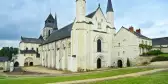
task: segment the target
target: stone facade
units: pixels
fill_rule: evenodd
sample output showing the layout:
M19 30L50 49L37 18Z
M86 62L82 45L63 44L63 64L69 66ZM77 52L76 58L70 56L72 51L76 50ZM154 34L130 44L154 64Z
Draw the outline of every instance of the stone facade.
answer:
M39 59L34 62L45 67L62 70L68 70L73 72L90 70L94 70L99 68L112 67L126 67L129 59L131 65L134 65L134 63L137 57L144 52L147 52L147 50L141 50L139 47L142 41L147 43L147 45L152 45L151 39L148 38L144 36L140 33L140 30L136 31L132 31L128 29L123 27L116 33L116 30L114 24L114 13L111 0L108 0L108 2L106 14L103 14L102 10L99 4L98 8L95 11L87 15L86 14L86 0L76 0L76 17L74 21L70 24L58 30L57 30L55 22L57 23L56 18L54 19L51 14L49 16L45 23L49 25L45 26L42 32L43 42L40 44L32 44L32 43L29 45L26 43L31 49L33 45L34 47L39 49L40 57L40 62L39 64ZM24 61L26 57L33 57L31 56L21 56L25 58L20 58L20 61ZM20 50L25 49L25 47L20 46ZM51 35L49 34L51 31ZM37 58L33 58L33 60L35 59Z

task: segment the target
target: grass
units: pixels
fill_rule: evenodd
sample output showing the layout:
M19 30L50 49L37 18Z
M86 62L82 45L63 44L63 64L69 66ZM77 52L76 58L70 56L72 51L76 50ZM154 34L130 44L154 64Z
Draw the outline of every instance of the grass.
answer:
M1 76L0 75L0 79L3 79L7 77Z
M168 71L163 71L165 72L161 72L155 73L151 75L142 76L138 77L131 78L127 78L115 80L104 81L100 81L95 83L96 82L90 84L168 84Z
M96 72L84 74L73 76L69 76L53 77L45 77L31 78L15 79L8 79L0 80L0 84L38 84L51 83L60 82L67 81L80 80L89 79L98 78L107 77L119 75L124 74L126 74L138 72L150 70L153 70L150 68L141 68L143 69L135 68L130 68L126 69L112 70L108 71Z
M168 57L168 54L161 54L158 56L167 57Z

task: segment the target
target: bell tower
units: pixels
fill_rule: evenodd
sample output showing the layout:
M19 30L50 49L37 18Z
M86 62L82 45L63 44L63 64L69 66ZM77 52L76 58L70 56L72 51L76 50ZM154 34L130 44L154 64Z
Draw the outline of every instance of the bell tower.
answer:
M114 26L114 11L112 5L112 1L110 0L108 0L106 14L106 18L108 22L112 25L113 28Z
M75 72L81 69L84 70L86 70L86 59L87 47L86 43L87 45L87 24L85 20L86 16L85 18L86 8L86 0L76 0L76 20L74 22L71 32L71 64L70 71L74 71Z
M79 22L85 21L86 7L86 0L76 0L76 21Z

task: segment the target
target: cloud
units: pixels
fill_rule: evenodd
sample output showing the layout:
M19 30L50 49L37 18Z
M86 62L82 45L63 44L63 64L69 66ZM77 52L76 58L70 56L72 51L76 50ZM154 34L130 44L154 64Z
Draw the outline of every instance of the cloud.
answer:
M75 4L75 0L2 0L0 4L0 31L0 44L1 46L5 46L7 41L10 45L14 45L18 44L21 36L30 37L38 37L40 34L44 26L44 22L46 18L50 12L53 14L57 13L58 20L58 24L59 28L61 28L67 24L73 21L75 17L75 10L76 12ZM168 9L167 5L168 1L166 0L112 0L113 4L115 19L115 25L117 29L117 30L122 26L127 26L125 27L131 26L131 25L136 27L137 28L142 28L142 30L143 34L149 37L164 37L168 34L165 32L168 32L167 27L168 11L164 11ZM95 11L98 6L99 2L101 4L101 8L105 14L107 4L107 0L87 0L87 14L91 12ZM15 43L17 44L12 44Z
M3 47L18 47L19 43L19 41L15 41L7 40L0 40L0 49Z
M154 25L156 24L152 21L147 21L138 25L140 26L138 27L143 28L150 28Z

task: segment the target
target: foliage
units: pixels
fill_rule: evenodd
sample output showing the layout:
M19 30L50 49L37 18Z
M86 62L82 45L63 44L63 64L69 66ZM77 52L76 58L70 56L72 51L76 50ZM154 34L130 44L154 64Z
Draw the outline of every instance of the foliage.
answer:
M144 44L139 44L139 47L144 49L145 48L149 50L153 49L152 48L152 46Z
M168 57L158 56L154 58L150 61L152 62L161 61L168 61Z
M18 54L18 48L8 47L3 47L0 51L0 56L7 56L9 59L10 61L12 59L12 55L14 55Z
M127 59L127 67L130 67L131 65L130 61L131 60Z
M148 44L146 48L149 50L153 49L151 48L153 47L149 45Z
M139 47L144 49L145 47L145 45L144 44L140 44Z
M159 50L152 50L146 53L141 54L144 56L157 56L161 54L162 54L164 53Z
M136 68L129 68L127 69L119 69L115 70L101 71L97 72L85 73L77 75L62 76L52 77L39 77L33 78L35 77L31 78L24 78L20 79L22 78L16 79L7 79L7 78L3 80L0 81L0 84L41 84L50 83L63 82L68 81L81 80L90 79L99 78L108 77L120 75L124 74L128 74L133 73L145 71L149 70L153 70L153 68L140 68L142 69Z
M164 54L160 54L159 56L166 57L168 57L168 54L166 53L162 53Z
M148 52L147 51L147 55L157 55L164 54L159 50L152 50Z

